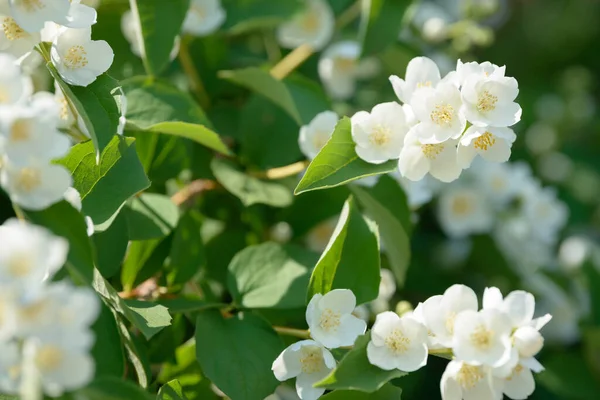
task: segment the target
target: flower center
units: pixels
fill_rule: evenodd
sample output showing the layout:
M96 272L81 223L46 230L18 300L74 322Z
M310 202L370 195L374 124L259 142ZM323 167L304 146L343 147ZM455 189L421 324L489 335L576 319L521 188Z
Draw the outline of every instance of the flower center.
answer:
M57 369L63 361L63 353L59 347L55 346L49 345L41 348L36 355L35 362L39 369L43 371L51 371Z
M31 261L29 257L25 254L18 254L10 259L8 266L8 270L10 274L14 277L19 278L28 275L32 268Z
M59 112L59 116L61 120L66 121L70 118L69 117L70 112L68 102L65 96L61 96L58 100L59 105L60 109Z
M24 168L19 171L16 181L16 188L21 191L30 192L41 184L41 174L39 170L34 168Z
M491 94L488 90L484 90L479 96L477 107L478 112L488 112L494 110L498 101L498 97Z
M8 103L10 99L10 97L6 88L0 85L0 104Z
M19 142L26 141L30 138L30 132L31 128L29 122L26 120L19 119L13 123L11 128L9 138L10 136L11 141L15 142Z
M322 149L329 139L330 134L323 131L319 131L314 134L314 135L312 140L314 148L320 151Z
M447 316L445 321L445 325L447 332L451 335L455 334L454 333L454 324L456 316L456 312L450 312Z
M454 116L455 111L453 107L449 104L438 104L430 114L430 118L433 123L440 126L447 126L452 124Z
M396 328L392 331L390 335L385 338L385 344L390 351L396 355L400 355L405 353L408 349L410 345L411 340L403 334L402 330Z
M476 327L476 328L470 336L471 342L475 347L481 350L486 350L490 348L492 344L492 341L494 336L494 332L487 329L484 325L480 325Z
M444 149L444 145L445 144L442 143L438 144L427 144L421 145L421 149L425 157L429 159L429 160L433 160L437 158L437 157Z
M334 70L340 72L347 73L353 70L356 64L356 59L347 57L336 57L334 60L335 67Z
M418 82L416 86L418 89L421 88L426 87L430 87L432 86L432 82L430 81L425 81L421 82Z
M513 370L510 376L507 378L505 379L508 381L512 380L514 378L522 372L524 368L523 367L521 364L518 364Z
M76 45L69 48L65 57L64 58L63 62L66 67L70 69L76 69L84 67L88 65L87 53L84 47L80 45Z
M21 8L22 8L27 12L34 12L41 9L45 8L45 4L40 0L21 0L20 2Z
M300 360L302 372L309 374L321 371L324 363L323 359L322 350L317 347L302 347Z
M369 136L370 143L378 146L382 146L386 144L390 141L391 133L389 127L378 125L374 127Z
M493 189L497 191L501 191L505 189L507 187L507 183L506 180L501 177L497 177L499 176L492 178L491 185Z
M486 151L497 142L494 136L489 132L485 132L485 133L476 139L474 141L474 147L477 149Z
M340 323L341 314L332 310L328 308L322 312L320 318L319 325L323 330L327 331L331 331L331 330L335 331L339 327Z
M40 319L42 313L46 310L45 305L43 301L37 301L21 308L19 312L19 317L22 321L29 322L34 322Z
M467 198L463 197L456 197L453 201L452 206L452 210L455 215L463 216L469 214L472 208L470 202Z
M481 367L477 366L473 366L465 364L463 364L461 368L456 377L456 381L464 388L469 389L473 388L484 376Z
M199 19L205 19L207 14L205 8L199 5L193 4L192 6L191 4L190 11L191 11L195 13Z
M303 29L308 32L313 33L318 30L319 26L319 15L317 11L312 9L308 9L301 17L300 24Z
M27 33L18 25L14 19L10 17L6 17L3 21L2 26L4 33L6 37L9 41L14 41L26 37Z

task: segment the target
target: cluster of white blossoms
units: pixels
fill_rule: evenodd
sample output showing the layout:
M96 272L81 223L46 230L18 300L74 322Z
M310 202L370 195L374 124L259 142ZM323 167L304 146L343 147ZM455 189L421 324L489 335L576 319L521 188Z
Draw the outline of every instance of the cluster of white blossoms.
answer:
M94 341L94 336L90 328L100 312L100 301L91 289L76 287L66 282L51 282L54 275L65 263L68 251L68 242L41 227L12 219L0 226L0 325L0 392L8 394L20 394L22 399L40 399L42 393L51 396L60 396L64 392L79 388L90 382L94 375L94 361L90 354Z

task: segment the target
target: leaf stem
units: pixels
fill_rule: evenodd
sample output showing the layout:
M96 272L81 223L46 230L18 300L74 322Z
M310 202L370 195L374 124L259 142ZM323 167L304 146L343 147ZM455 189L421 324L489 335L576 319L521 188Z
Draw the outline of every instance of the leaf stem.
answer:
M190 82L191 88L197 99L200 105L204 109L210 107L210 99L206 91L205 87L195 66L189 50L189 45L191 41L191 36L183 36L180 43L180 49L178 55L179 60L184 71Z
M308 160L304 160L286 166L275 168L270 169L265 171L253 173L252 175L259 178L273 179L271 180L281 179L301 173L308 166L310 162Z
M362 0L358 0L350 6L337 18L336 23L336 29L339 30L346 26L354 20L360 15L361 11L361 6Z
M13 209L15 213L15 214L20 221L25 221L25 216L21 208L17 205L13 203Z
M203 179L199 179L191 182L176 193L171 197L171 201L178 206L184 204L184 203L205 191L214 189L218 186L215 181Z
M304 44L294 49L294 50L289 53L273 67L270 71L270 73L275 79L280 80L284 79L286 77L303 63L314 53L314 49L308 44Z
M310 335L309 330L304 330L292 328L277 326L273 326L273 328L277 333L285 335L290 336L296 337L302 339L306 339L310 338Z

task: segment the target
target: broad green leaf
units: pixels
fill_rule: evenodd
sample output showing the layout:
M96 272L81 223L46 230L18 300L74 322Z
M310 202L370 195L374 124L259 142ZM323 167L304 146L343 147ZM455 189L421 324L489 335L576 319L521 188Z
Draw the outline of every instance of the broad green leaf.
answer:
M255 67L250 67L245 69L225 71L221 71L218 75L222 78L244 87L265 97L280 107L285 111L301 126L302 120L291 93L286 84L272 77L269 72Z
M250 0L241 2L238 0L223 0L223 5L227 14L227 18L222 28L233 34L239 34L254 30L263 30L270 27L274 27L293 16L295 12L301 8L302 4L299 0L274 1L270 0Z
M78 86L72 86L64 82L53 65L49 62L46 66L68 100L68 105L73 107L82 120L92 140L95 151L96 160L97 160L117 133L120 115L119 106L116 99L118 84L114 79L105 74L101 75L92 83L86 87Z
M229 266L228 287L236 304L248 308L275 308L284 309L299 308L304 306L306 289L310 278L310 272L317 259L316 254L296 246L273 243L266 243L248 247L236 255Z
M351 185L351 189L357 200L364 208L368 216L376 222L378 226L384 250L389 258L391 268L399 285L403 286L410 259L410 242L408 234L410 227L409 217L410 213L404 192L393 178L386 176L382 176L376 186L368 189L357 185Z
M95 336L95 341L91 353L95 361L95 376L99 378L105 376L122 377L124 373L125 367L124 362L125 358L119 330L112 312L105 304L102 303L101 312L98 318L92 326L92 330Z
M371 393L349 390L336 390L322 397L323 400L401 400L402 389L401 389L390 384L386 384L380 389Z
M336 390L356 390L369 393L378 391L390 380L406 375L407 373L398 370L386 371L375 366L370 363L367 356L367 346L370 340L370 331L366 334L359 337L356 341L353 348L348 352L333 371L325 378L313 386Z
M130 0L130 5L135 17L139 18L141 34L141 46L145 68L148 74L156 76L160 74L168 65L171 61L171 54L177 37L181 31L181 27L189 7L190 0L173 0L166 2L163 0Z
M414 0L364 0L362 6L360 33L363 56L368 56L380 53L389 46L397 42L402 20L407 9Z
M169 197L161 194L149 193L144 193L129 201L123 211L126 218L129 235L129 240L141 240L160 239L170 234L176 228L179 217L179 211L177 206L171 201Z
M249 206L255 204L264 204L276 207L285 207L291 204L293 200L293 196L290 189L280 183L272 181L264 181L248 175L237 168L232 162L222 159L215 158L211 163L211 168L217 180L226 189L240 199L245 206Z
M229 149L223 142L217 133L203 125L183 122L162 122L151 126L148 130L152 132L167 134L180 137L187 138L218 152L227 155L232 155L232 153Z
M160 270L164 267L165 261L169 254L172 241L172 234L164 238L140 241L132 241L129 246L126 258L121 271L121 281L123 286L126 291L130 291L136 286L155 275Z
M174 234L172 245L170 252L170 261L167 276L167 281L169 286L174 285L183 284L193 278L206 263L206 259L201 234L202 215L195 211L190 211L181 218Z
M393 160L380 164L370 164L359 158L355 151L355 144L352 139L350 118L344 117L337 125L331 138L312 161L302 179L295 190L295 194L300 194L307 191L335 187L363 177L391 172L397 168L397 161Z
M73 393L74 400L153 400L154 396L144 390L134 383L117 377L104 377L95 380L88 386Z
M99 225L111 219L123 205L125 201L137 193L149 187L150 183L146 176L135 149L135 139L117 136L110 141L102 154L99 164L96 163L95 149L90 141L75 145L66 157L58 161L70 171L73 177L73 185L79 192L82 198L83 214L91 217L95 224Z
M353 199L349 198L344 205L335 230L326 248L320 258L312 273L307 293L307 302L317 293L325 294L333 289L351 289L356 296L358 305L375 299L379 293L380 275L380 264L379 241L377 229L372 222L365 219L358 210Z
M546 370L539 374L536 374L536 381L542 386L561 398L576 400L580 400L595 399L600 391L600 383L592 374L590 370L587 366L583 357L577 351L567 352L563 352L551 354L543 359L543 364Z
M121 210L107 229L101 232L95 232L92 238L96 250L97 262L97 268L105 278L109 279L118 272L120 268L126 253L129 241L128 231L126 218L122 208Z
M178 380L172 380L161 387L159 391L157 400L189 400L184 394L181 384Z
M238 400L250 400L263 399L274 392L279 383L275 378L271 370L272 363L284 348L283 342L270 325L260 318L248 312L243 312L226 319L217 310L210 310L199 313L196 323L196 348L197 358L202 370L209 379L230 398Z

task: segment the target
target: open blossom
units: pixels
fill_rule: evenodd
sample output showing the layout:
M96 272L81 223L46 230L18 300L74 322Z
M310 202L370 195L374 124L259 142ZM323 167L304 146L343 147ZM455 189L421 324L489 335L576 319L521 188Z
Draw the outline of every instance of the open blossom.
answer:
M539 373L545 369L534 359L530 359L528 360L520 360L511 370L507 376L499 379L497 377L494 381L494 385L498 390L503 392L508 398L515 400L524 400L533 394L535 387L535 381L533 376L533 372Z
M0 53L0 110L2 106L11 105L22 102L32 93L33 89L32 83L30 78L23 75L16 63L17 59L10 54Z
M293 49L304 44L310 45L314 50L318 51L324 48L331 39L334 31L335 21L333 11L326 0L305 0L306 5L303 11L292 18L292 19L281 24L277 30L277 39L282 47Z
M366 323L352 314L356 306L356 298L352 291L345 289L335 289L323 295L319 294L315 294L307 306L306 314L306 318L310 331L311 335L314 339L328 348L334 348L353 345L357 337L366 331Z
M480 126L487 126L504 127L511 126L520 121L522 112L521 108L518 103L514 102L518 94L518 84L516 80L511 77L493 75L481 77L471 76L465 83L461 89L464 115L473 125Z
M406 317L402 318L395 313L390 311L386 311L377 315L375 323L371 331L371 339L367 347L367 356L370 363L385 370L390 370L397 369L407 372L412 372L426 365L428 356L427 343L428 339L427 330L425 326L414 319Z
M484 78L490 76L494 76L501 77L505 76L506 67L504 66L500 67L492 63L488 62L479 63L475 62L471 62L463 63L459 58L456 68L457 78L460 85L464 85L466 81L472 78Z
M67 18L71 5L69 0L9 0L10 8L13 17L18 24L27 32L34 32L39 31L43 28L45 23L51 21L62 24L67 24Z
M456 186L443 191L438 202L438 218L443 229L449 236L456 237L464 237L470 234L477 233L483 233L491 231L494 221L492 211L489 207L486 197L477 189L466 187Z
M325 111L316 115L309 124L301 127L299 137L299 145L302 152L307 158L312 160L315 157L330 138L339 119L338 115L332 111Z
M190 7L186 15L182 28L183 32L196 36L206 36L216 31L224 22L226 18L226 12L221 4L221 0L190 0Z
M398 158L402 149L406 133L409 129L403 109L398 103L392 102L377 104L370 113L363 111L358 112L351 118L352 126L352 136L356 145L355 149L358 156L365 161L374 164L380 164L389 160Z
M536 183L525 188L522 194L523 208L523 213L527 221L531 223L532 230L540 239L551 242L555 240L558 233L563 228L567 221L569 211L567 206L557 198L557 193L555 188L546 187L542 188L540 184Z
M97 77L107 71L113 62L114 53L106 41L95 41L91 40L91 28L86 29L64 29L53 42L51 50L51 60L61 76L67 83L79 86L87 86L96 80Z
M16 57L21 57L33 50L33 48L41 41L41 34L37 31L29 32L22 28L11 15L10 10L5 10L4 8L0 8L0 25L4 28L0 30L0 50L1 52L10 54Z
M403 103L410 104L414 93L418 90L424 88L433 88L440 82L441 78L439 69L434 61L426 57L416 57L411 60L408 65L406 71L405 80L393 75L389 78L396 95Z
M470 126L460 139L457 151L457 156L459 164L464 168L469 167L474 158L479 155L487 161L499 163L506 162L510 157L512 144L516 140L516 136L513 130L508 128L482 127Z
M292 378L296 378L296 390L298 395L301 400L316 400L325 392L325 388L314 388L313 384L325 378L336 365L335 360L330 352L319 343L312 340L304 340L295 343L284 350L273 363L272 368L275 377L280 381L284 381Z
M470 365L461 361L450 361L447 366L442 376L440 385L442 400L493 400L501 398L501 393L493 384L493 378L489 367Z
M96 23L97 15L95 8L85 3L85 1L79 0L71 0L70 8L66 17L66 22L61 24L62 25L70 28L74 28L78 29L90 27L92 25Z

